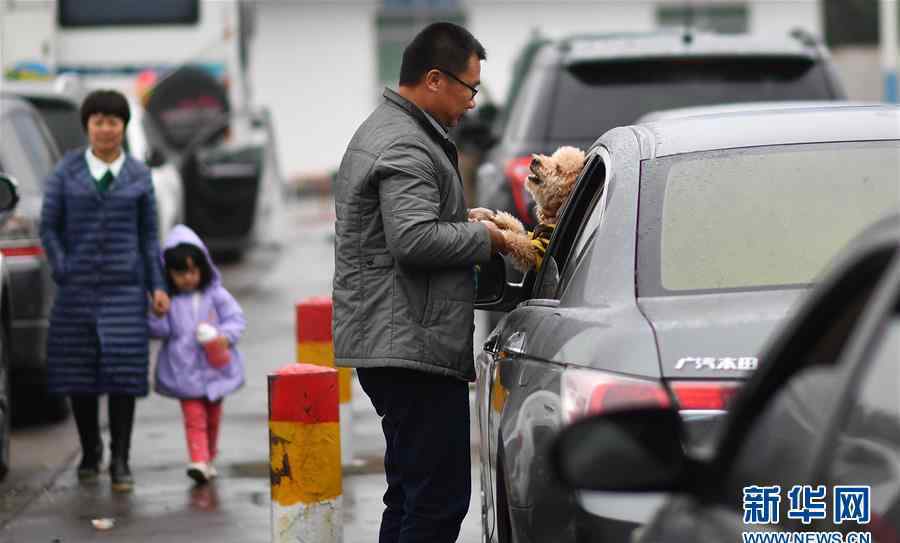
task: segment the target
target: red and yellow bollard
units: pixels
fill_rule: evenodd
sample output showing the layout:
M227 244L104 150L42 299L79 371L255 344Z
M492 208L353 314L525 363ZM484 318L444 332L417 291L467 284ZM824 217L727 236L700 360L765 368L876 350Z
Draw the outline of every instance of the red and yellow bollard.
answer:
M303 364L310 364L334 368L335 364L332 330L332 300L326 297L312 297L295 304L296 320L297 362ZM352 387L352 368L338 368L339 382L341 453L341 463L346 466L353 464L352 431L352 411L351 407Z
M302 364L289 364L268 377L271 499L272 505L272 541L276 543L294 543L302 541L314 541L318 543L336 543L342 541L342 477L337 372L331 368Z

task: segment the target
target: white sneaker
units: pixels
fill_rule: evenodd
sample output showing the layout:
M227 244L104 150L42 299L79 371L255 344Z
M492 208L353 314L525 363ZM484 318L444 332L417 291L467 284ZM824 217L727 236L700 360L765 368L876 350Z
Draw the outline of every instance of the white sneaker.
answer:
M187 475L199 484L207 482L210 477L210 466L205 462L191 462L187 468Z
M218 473L216 468L211 464L209 464L208 467L209 476L210 478L214 478L218 477Z

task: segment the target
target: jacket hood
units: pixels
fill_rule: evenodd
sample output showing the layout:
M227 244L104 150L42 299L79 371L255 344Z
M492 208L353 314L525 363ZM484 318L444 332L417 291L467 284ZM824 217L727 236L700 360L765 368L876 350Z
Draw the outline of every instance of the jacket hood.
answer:
M163 254L165 251L182 243L186 243L197 247L202 251L206 258L211 270L212 278L210 285L220 284L221 280L221 276L219 271L212 259L207 248L198 235L190 228L182 224L178 224L173 227L166 239L160 257L165 271L165 264Z

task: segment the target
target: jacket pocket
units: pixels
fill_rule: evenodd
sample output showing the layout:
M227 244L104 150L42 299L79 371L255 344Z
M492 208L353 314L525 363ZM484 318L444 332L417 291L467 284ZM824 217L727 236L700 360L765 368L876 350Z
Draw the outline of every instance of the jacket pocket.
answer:
M395 301L394 311L405 313L410 321L420 324L426 322L429 313L430 297L430 282L428 272L416 269L405 269L400 267L395 276L398 287L395 291L398 298Z
M389 268L393 267L394 261L393 255L387 254L378 254L365 256L365 264L366 268L370 269Z

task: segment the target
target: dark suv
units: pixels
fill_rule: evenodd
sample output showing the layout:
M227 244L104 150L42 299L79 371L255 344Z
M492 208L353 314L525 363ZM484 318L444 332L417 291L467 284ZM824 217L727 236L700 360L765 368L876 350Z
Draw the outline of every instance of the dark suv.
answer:
M479 203L485 207L513 212L527 225L534 224L533 204L524 186L532 153L550 153L561 145L574 145L586 150L601 134L614 127L631 124L643 115L656 110L734 102L800 100L834 100L847 98L825 48L808 34L797 31L785 36L723 35L705 32L658 31L653 33L574 36L556 41L542 39L527 46L521 84L511 90L498 145L489 152L477 175Z

